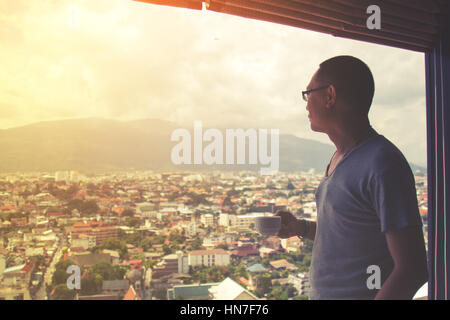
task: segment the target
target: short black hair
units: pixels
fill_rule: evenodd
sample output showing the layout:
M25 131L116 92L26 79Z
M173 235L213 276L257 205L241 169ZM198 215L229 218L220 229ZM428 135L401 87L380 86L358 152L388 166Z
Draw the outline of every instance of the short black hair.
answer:
M356 111L361 112L366 116L368 113L373 99L375 87L373 75L368 66L361 60L352 56L336 56L321 63L317 75L318 80L327 84L332 84L335 86L338 97L340 97Z

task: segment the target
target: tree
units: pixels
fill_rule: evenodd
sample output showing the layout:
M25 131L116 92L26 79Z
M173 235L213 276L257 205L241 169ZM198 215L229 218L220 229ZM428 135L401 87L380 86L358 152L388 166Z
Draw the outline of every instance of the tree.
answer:
M141 247L145 250L143 251L147 251L151 250L152 246L152 244L151 240L147 239L143 239L141 242L139 247Z
M122 259L124 259L128 254L126 243L125 241L113 238L108 238L103 242L99 245L93 248L91 251L96 252L102 249L116 250L119 251L121 260Z
M261 284L262 294L265 294L270 292L272 288L271 278L270 274L266 273L262 275L257 277L260 282L261 280Z
M289 271L287 270L283 270L281 273L280 277L283 278L288 278L289 274Z
M99 208L95 200L89 200L84 202L82 207L80 211L85 214L95 214L97 211L98 213Z
M165 255L171 254L173 251L170 247L165 244L164 244L162 248L163 248L163 251Z
M74 200L70 200L67 204L68 209L73 210L73 209L77 209L79 211L84 214L93 214L97 212L98 212L99 208L95 200L92 200L84 201L80 199L72 199Z
M247 278L248 277L248 273L245 266L243 265L238 265L234 270L233 274L234 278L245 277Z
M171 252L175 252L180 249L180 245L177 241L173 241L175 242L171 243L169 247Z
M77 185L76 184L72 184L67 190L60 189L56 187L53 185L49 186L49 193L60 200L65 201L70 201L75 195L78 191L79 189Z
M123 279L123 278L125 274L125 270L122 269L118 266L112 266L110 263L106 262L100 262L92 266L90 270L90 274L96 275L100 275L103 281L104 280L118 280Z
M54 290L52 296L51 294L51 299L54 300L73 300L75 296L75 290L72 290L68 289L66 284L64 283L65 284L60 284L54 287Z
M191 246L192 250L198 250L202 248L202 243L203 243L201 239L199 238L195 238L193 242L192 241Z
M159 234L152 236L152 243L159 244L163 244L165 240L165 237L163 235Z
M140 226L141 222L141 220L137 218L131 217L130 217L126 220L125 224L130 227L136 227Z
M289 284L287 289L287 293L289 298L294 297L297 293L297 289L291 284Z
M4 215L5 220L11 221L10 220L13 218L21 218L25 217L25 214L22 212L11 212L13 213L8 213Z
M67 278L71 275L66 272L67 268L71 265L75 265L75 264L72 260L66 259L58 262L55 266L55 271L52 277L52 285L57 285L62 284L66 285L67 279Z
M300 295L293 297L293 300L309 300L309 297L306 295Z
M186 239L186 238L179 230L175 230L171 232L170 233L168 239L170 241L175 241L179 243L184 243Z
M309 254L305 255L305 256L302 263L303 263L304 266L308 266L309 268L311 261L311 254Z
M277 271L272 271L271 273L271 277L272 279L276 279L280 278L280 273Z
M221 245L217 245L216 248L221 249L228 250L228 245L226 244L219 244Z
M166 300L167 298L167 291L165 289L161 288L162 289L158 289L153 292L153 297L154 295L157 299L162 300Z
M144 261L143 264L146 268L151 268L149 269L154 268L152 267L158 263L158 261L156 260L151 260L149 261Z
M278 284L274 284L272 291L268 294L268 297L275 298L273 299L280 300L287 300L287 293L286 295L286 299L281 299L281 297L284 293L284 291L282 287Z
M199 281L200 283L213 282L218 282L223 280L231 275L231 268L224 266L212 266L210 267L195 267L190 269L190 273L194 281Z
M223 201L222 205L225 206L233 206L233 202L231 200L229 196L227 196Z
M122 213L122 216L127 217L133 217L135 213L133 210L129 209L125 209Z
M81 288L80 293L83 295L92 295L100 293L102 288L102 279L101 275L97 274L87 274L82 277L81 282Z

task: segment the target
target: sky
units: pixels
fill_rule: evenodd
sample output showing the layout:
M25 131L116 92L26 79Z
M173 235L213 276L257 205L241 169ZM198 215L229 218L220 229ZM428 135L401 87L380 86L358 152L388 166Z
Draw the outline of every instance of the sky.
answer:
M153 5L129 0L0 0L0 113L0 130L42 121L94 117L123 120L152 118L172 121L183 127L192 127L194 120L202 120L203 127L232 128L279 129L281 133L289 134L330 144L328 136L310 131L305 102L300 97L321 62L336 55L353 55L367 63L375 78L375 96L369 116L373 127L399 147L410 162L426 166L426 114L424 54L335 37L302 29L212 12Z

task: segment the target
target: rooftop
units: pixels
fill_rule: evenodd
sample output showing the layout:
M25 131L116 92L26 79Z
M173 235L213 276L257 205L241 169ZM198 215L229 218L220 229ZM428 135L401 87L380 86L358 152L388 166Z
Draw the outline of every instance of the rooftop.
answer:
M167 291L168 300L175 300L179 299L188 300L206 300L210 298L209 293L209 289L219 284L217 283L207 283L205 284L199 284L189 285L175 286Z
M221 254L226 255L224 254L229 254L228 252L222 249L215 249L211 250L195 250L190 252L189 254L192 255L206 255Z
M262 272L266 270L266 268L261 264L254 264L246 269L248 270L246 271L253 272Z
M134 290L133 286L130 286L129 289L125 295L123 299L124 300L141 300L141 299L138 293Z
M105 290L127 290L129 287L129 281L127 280L104 280L102 284L102 289Z
M246 298L246 300L258 300L258 298L248 291L241 286L233 280L228 277L218 285L210 289L210 293L214 296L213 300L234 300L240 297Z
M15 266L7 268L4 271L3 269L3 274L11 272L18 271L22 270L25 266L25 264L23 264L21 265Z

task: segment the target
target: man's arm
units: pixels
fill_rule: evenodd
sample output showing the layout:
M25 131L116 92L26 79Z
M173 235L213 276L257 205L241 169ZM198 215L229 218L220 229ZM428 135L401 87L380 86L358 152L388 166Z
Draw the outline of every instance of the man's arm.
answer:
M420 226L412 226L399 229L389 230L385 234L389 250L394 262L394 268L392 272L386 280L375 298L377 300L410 300L421 286L428 281L427 260L423 235L422 230Z
M304 235L303 238L306 238L310 240L314 241L316 232L316 223L317 222L308 220L309 227L308 234L304 234L306 228L304 220L299 220L301 225L303 225L302 227L302 231L301 235Z

